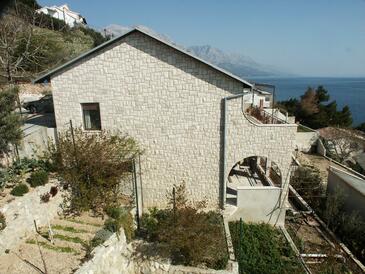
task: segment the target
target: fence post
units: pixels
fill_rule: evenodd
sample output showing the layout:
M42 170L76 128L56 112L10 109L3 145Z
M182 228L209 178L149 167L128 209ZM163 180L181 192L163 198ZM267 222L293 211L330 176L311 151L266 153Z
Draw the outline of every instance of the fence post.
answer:
M239 227L239 233L238 250L238 258L239 274L243 274L244 273L242 263L242 247L243 229L243 223L242 218L240 218Z

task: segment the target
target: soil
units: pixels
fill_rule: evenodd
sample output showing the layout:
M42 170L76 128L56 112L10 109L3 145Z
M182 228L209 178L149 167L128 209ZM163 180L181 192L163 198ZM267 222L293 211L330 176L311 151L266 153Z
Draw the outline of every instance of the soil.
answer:
M345 252L342 251L334 239L320 227L319 223L310 215L305 214L294 218L292 217L286 219L286 226L290 235L301 254L324 254L328 256L327 258L304 258L304 260L313 274L320 273L332 273L336 274L345 273L362 273L356 265L350 259ZM342 258L337 258L334 256L342 256ZM328 239L332 242L330 243L327 239ZM331 245L333 242L334 246ZM331 270L332 272L327 272Z
M38 246L35 242L40 242L40 249L44 258L48 273L73 273L82 263L86 254L86 249L84 243L88 243L94 236L97 231L101 229L104 222L100 217L95 217L86 213L78 217L72 218L59 217L53 220L51 224L54 242L52 243L48 238L48 227L39 228L39 234L35 233L21 243L7 254L0 255L0 273L15 274L23 273L36 274L40 273L24 260L26 260L43 271L44 267Z

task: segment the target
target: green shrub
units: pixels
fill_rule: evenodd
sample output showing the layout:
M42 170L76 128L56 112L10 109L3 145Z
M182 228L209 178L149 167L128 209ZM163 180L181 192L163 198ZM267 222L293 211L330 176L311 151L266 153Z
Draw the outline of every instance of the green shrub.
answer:
M42 170L38 170L38 171L33 172L30 177L29 177L27 181L31 186L32 187L42 186L48 183L48 174L46 171Z
M104 227L107 230L111 231L111 232L119 234L120 229L123 228L128 242L134 237L133 216L132 216L127 208L119 207L109 207L106 211L107 214L110 218L105 222Z
M29 189L27 185L25 184L19 184L13 188L10 193L14 196L23 196L24 194L29 192Z
M148 213L142 216L141 225L141 236L147 240L159 244L164 249L171 259L173 264L181 264L191 266L197 266L204 265L205 267L217 269L225 269L228 262L228 257L222 216L218 213L214 212L203 212L201 206L196 207L190 204L186 197L184 184L176 188L177 189L174 201L170 200L170 204L174 205L173 208L161 210L153 209Z
M6 219L5 215L1 212L0 213L0 231L4 229L5 229L6 225Z
M294 253L287 242L285 238L279 230L267 224L247 224L243 223L242 234L242 239L239 238L240 233L239 222L231 222L229 224L236 257L240 264L240 268L244 270L244 273L257 274L265 273L269 274L284 273L291 273L295 272L304 273L302 268Z

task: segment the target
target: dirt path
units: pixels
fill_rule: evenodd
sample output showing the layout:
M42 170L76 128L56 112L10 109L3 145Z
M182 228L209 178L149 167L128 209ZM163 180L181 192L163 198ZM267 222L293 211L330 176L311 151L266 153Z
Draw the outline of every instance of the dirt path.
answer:
M51 225L53 232L54 243L47 239L47 234L48 228L40 228L40 234L44 235L35 234L25 240L12 251L16 252L19 256L35 265L44 271L42 260L36 242L39 242L47 267L48 273L71 273L78 268L86 254L85 244L89 242L94 236L96 232L102 228L103 222L101 218L92 217L87 214L74 218L57 218L53 220ZM11 252L0 256L0 273L3 274L39 273L39 272L18 258L14 253Z

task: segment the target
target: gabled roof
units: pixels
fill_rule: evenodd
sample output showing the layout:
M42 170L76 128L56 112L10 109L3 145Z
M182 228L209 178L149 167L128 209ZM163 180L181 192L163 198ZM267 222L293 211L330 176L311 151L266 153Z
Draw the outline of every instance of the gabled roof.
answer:
M235 75L204 60L196 56L182 48L176 45L142 29L138 27L136 27L131 30L96 47L83 54L56 68L51 70L47 73L33 80L33 83L40 83L50 79L53 75L62 71L66 69L80 61L85 58L90 56L95 53L105 48L106 47L115 43L134 32L140 32L176 50L195 59L220 72L240 82L249 87L254 86L250 82L246 81Z

